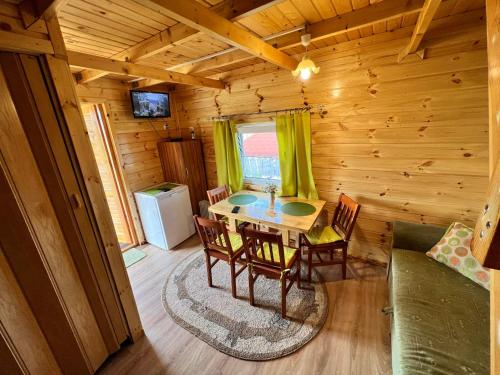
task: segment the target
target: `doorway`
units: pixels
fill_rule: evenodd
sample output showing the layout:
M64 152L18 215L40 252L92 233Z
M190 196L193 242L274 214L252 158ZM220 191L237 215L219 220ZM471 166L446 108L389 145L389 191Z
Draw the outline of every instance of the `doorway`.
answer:
M103 102L98 104L82 104L81 106L89 138L98 168L107 203L109 207L115 231L117 235L121 250L125 251L134 246L138 243L137 236L134 227L133 220L128 202L121 168L114 143L105 105Z

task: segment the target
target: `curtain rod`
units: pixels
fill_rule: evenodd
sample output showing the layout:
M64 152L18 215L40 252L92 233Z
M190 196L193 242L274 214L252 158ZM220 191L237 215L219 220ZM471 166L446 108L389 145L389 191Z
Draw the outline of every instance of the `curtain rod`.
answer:
M208 118L211 120L224 119L229 119L234 117L247 116L255 115L270 114L274 113L294 111L303 110L310 110L314 108L315 106L319 107L320 111L325 105L323 104L320 104L316 105L307 105L307 106L291 108L275 110L265 111L256 112L244 113L239 113L227 115L222 115Z

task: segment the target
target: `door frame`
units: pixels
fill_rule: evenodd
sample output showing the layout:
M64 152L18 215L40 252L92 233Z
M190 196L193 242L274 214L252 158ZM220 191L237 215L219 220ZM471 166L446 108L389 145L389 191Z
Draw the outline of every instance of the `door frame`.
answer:
M118 152L115 141L116 137L111 124L108 105L105 101L98 101L94 102L86 102L81 105L91 105L98 121L98 127L105 149L113 176L114 181L121 207L126 223L127 228L131 241L129 245L121 250L123 252L139 244L140 242L137 229L139 224L132 213L131 201L123 171L120 154Z

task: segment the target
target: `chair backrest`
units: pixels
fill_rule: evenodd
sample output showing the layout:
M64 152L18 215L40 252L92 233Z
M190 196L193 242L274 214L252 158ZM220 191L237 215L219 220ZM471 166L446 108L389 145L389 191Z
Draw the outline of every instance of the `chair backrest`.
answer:
M347 241L349 240L355 225L356 220L360 209L361 205L343 193L341 193L339 199L338 204L333 215L332 226L340 235L342 235L344 240Z
M229 191L226 185L222 186L220 186L213 189L207 191L207 194L210 205L212 205L216 203L229 197Z
M212 205L216 203L229 197L229 191L226 185L223 185L207 191L208 201L209 199L209 204ZM223 217L223 215L215 214L212 215L216 218L214 219L221 220Z
M248 262L269 268L285 270L286 266L283 242L281 233L275 233L259 231L245 226L241 232L245 248L245 252ZM272 250L273 248L279 251L275 254Z
M224 222L201 217L197 215L194 215L195 226L204 248L228 253L231 258L233 255L233 251L226 226Z

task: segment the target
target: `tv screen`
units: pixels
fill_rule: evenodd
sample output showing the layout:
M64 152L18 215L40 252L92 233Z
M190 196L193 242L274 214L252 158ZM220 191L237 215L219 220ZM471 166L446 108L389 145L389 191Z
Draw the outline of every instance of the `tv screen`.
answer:
M134 118L159 118L170 117L170 111L169 94L167 93L150 92L142 91L131 91L131 96Z

